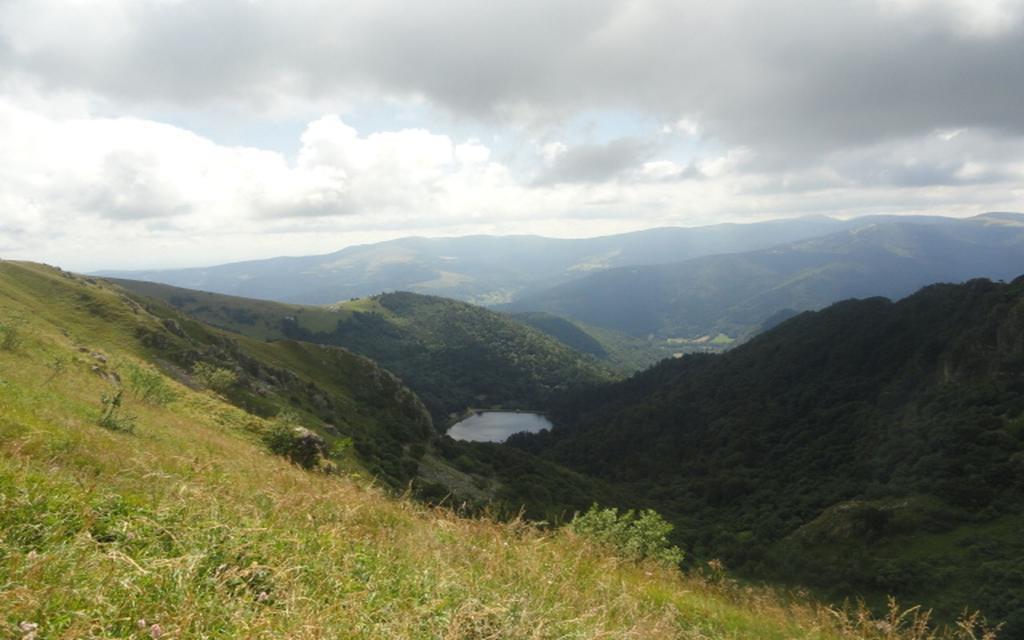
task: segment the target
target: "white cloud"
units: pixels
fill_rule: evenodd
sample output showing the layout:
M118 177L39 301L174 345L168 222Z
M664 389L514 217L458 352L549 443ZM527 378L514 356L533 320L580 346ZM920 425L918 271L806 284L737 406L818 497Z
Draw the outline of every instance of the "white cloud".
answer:
M411 234L507 233L596 234L669 224L691 224L815 213L921 212L971 214L987 208L1024 209L1024 22L1024 0L874 0L870 2L700 2L557 0L409 2L378 0L287 2L283 0L6 0L0 8L0 254L60 262L72 267L170 265L333 250L350 243Z
M967 214L987 208L1020 209L1024 176L1024 144L970 129L880 143L829 155L820 167L782 171L757 167L757 155L744 147L695 151L691 161L679 162L640 141L622 138L602 145L551 143L534 148L529 166L545 166L557 179L539 183L533 171L517 172L477 139L454 140L451 136L417 128L363 134L336 115L326 115L306 124L294 162L278 151L221 145L182 128L139 118L104 118L87 113L42 115L3 98L0 108L0 251L4 256L46 260L77 269L203 264L271 255L325 252L356 242L413 234L442 235L525 232L580 236L672 224L695 224L814 213L839 214L904 211Z

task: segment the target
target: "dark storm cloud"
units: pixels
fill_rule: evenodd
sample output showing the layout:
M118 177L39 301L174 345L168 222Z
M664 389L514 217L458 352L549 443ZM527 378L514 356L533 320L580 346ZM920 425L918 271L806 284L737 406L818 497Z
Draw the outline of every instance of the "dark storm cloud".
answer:
M686 114L698 119L707 132L729 143L768 149L778 163L893 136L914 135L942 127L979 127L1016 134L1024 133L1024 35L1019 12L985 17L989 4L951 1L927 3L752 1L688 2L586 0L582 1L485 3L465 0L449 2L288 3L206 0L131 4L99 12L92 7L12 3L0 13L6 46L0 45L1 67L27 72L54 86L88 89L113 98L191 105L220 102L266 105L283 96L326 99L366 94L421 97L454 113L486 119L555 119L588 108L627 108L670 119ZM28 21L48 23L45 29L29 26Z

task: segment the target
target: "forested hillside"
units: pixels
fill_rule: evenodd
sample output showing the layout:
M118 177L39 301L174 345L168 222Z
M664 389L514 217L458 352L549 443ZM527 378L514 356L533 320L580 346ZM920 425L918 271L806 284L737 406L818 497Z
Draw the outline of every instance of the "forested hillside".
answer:
M669 514L680 526L681 540L698 555L720 557L746 574L812 585L831 596L892 593L933 606L949 617L966 603L1007 622L1008 638L1024 631L1024 444L1024 278L1005 285L978 279L962 285L934 285L896 303L880 298L842 302L821 311L803 313L722 356L693 355L663 363L628 380L569 399L555 410L556 428L549 434L515 436L509 443L610 482Z
M290 305L175 288L152 283L114 280L130 290L165 301L200 320L259 339L290 339L341 346L366 356L398 375L424 402L440 427L470 407L535 409L546 405L553 397L571 389L611 379L612 374L598 362L529 327L503 315L482 308L452 300L409 293L390 293L324 307Z
M615 330L584 325L578 322L543 312L523 312L510 314L516 321L529 325L579 352L590 355L611 368L624 374L630 374L643 369L665 358L671 357L683 347L666 341L635 337Z

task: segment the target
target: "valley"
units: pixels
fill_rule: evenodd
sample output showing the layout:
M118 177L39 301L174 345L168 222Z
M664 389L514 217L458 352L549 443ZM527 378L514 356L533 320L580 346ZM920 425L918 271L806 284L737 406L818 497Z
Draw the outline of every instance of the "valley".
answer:
M1024 640L1024 37L1024 0L514 2L326 0L2 0L0 29L0 640Z
M381 293L320 306L281 303L124 279L99 280L26 263L0 263L7 303L3 330L24 336L6 358L25 352L25 335L51 356L54 381L70 370L117 394L93 392L101 418L130 438L155 413L207 412L219 401L232 408L223 417L243 440L268 447L303 467L368 479L411 500L472 517L527 519L560 529L593 504L622 509L655 509L675 528L667 540L685 550L684 570L695 576L722 565L743 584L805 589L825 603L858 597L880 615L889 596L928 606L938 624L952 624L965 607L982 611L1014 637L1024 614L1017 587L1024 440L1017 424L1024 409L1017 383L1024 284L972 280L960 285L934 285L896 302L880 297L845 301L810 312L764 306L750 323L672 324L643 336L629 324L576 312L584 321L543 311L498 312L455 300L407 292ZM1016 218L1008 218L1012 235L999 235L1006 252L996 250L988 219L967 221L978 237L955 273L1013 268ZM949 238L928 224L865 228L792 245L792 250L844 245L854 236L874 247L879 233L889 239L885 255L895 255L891 238ZM889 263L873 250L853 255L866 287L907 286L864 270ZM733 262L783 254L773 250L699 259L746 276ZM619 300L619 308L641 322L646 304ZM636 275L632 267L584 277L580 282ZM928 275L907 269L907 283ZM634 295L651 295L648 289L627 285Z
M878 297L829 305L840 298L884 293L896 299L935 279L984 275L1006 278L1022 268L1022 218L1008 213L965 219L869 220L844 231L754 252L710 256L676 264L616 268L594 273L507 306L509 316L434 297L408 293L382 294L319 307L280 304L125 280L114 282L220 327L264 340L296 339L348 347L394 370L425 401L442 433L470 406L485 410L428 447L457 475L421 463L420 498L430 501L452 494L477 505L496 504L554 523L590 503L656 509L677 526L673 539L689 552L692 563L719 559L744 579L809 588L826 601L861 596L881 610L888 595L934 607L939 620L950 622L964 605L993 613L1015 630L1023 607L1014 597L1016 540L1019 476L1014 463L1021 447L1013 431L1015 387L1000 388L998 410L989 413L979 389L1009 374L1006 347L962 342L973 334L1017 335L1011 304L1022 294L1019 285L932 286L895 304ZM513 425L528 425L507 410L542 409L552 421L527 428L498 426L508 414ZM976 447L973 433L958 424L981 420L1004 448ZM983 570L967 547L975 526L989 532ZM959 361L965 352L988 354L983 375ZM510 391L517 379L538 381L531 391ZM547 356L523 358L526 343ZM991 470L966 478L954 474L980 467ZM985 497L957 498L965 486Z

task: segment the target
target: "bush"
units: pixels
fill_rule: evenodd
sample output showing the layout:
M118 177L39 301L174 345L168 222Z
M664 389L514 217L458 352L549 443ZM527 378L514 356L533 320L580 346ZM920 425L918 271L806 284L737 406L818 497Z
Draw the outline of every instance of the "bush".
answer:
M636 561L651 560L670 565L680 563L685 555L681 550L670 543L667 537L674 527L665 521L656 511L650 509L638 512L629 510L621 514L614 508L603 509L594 504L585 514L576 513L570 527L576 534L590 538L613 549L617 553L628 559Z
M128 363L122 368L123 378L127 389L137 398L142 401L158 405L165 405L174 401L177 395L162 375L157 372L146 369L133 363Z
M130 433L134 432L136 418L132 415L122 413L122 409L123 389L119 389L113 396L101 395L101 412L96 424L100 426L115 431Z
M197 380L204 386L218 393L223 393L236 383L238 379L237 375L234 371L203 362L197 362L193 367L193 372Z
M326 458L327 452L326 443L322 437L308 429L299 425L296 417L292 414L283 414L274 420L262 439L270 451L287 458L302 467L308 469L319 467L329 470L331 466Z
M19 328L16 324L10 323L0 323L0 350L7 351L16 351L24 341Z

